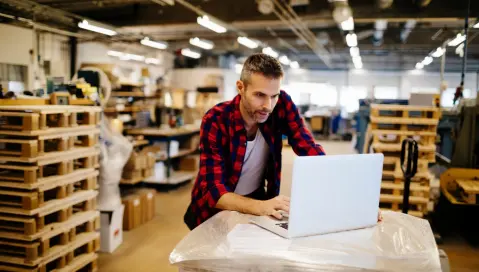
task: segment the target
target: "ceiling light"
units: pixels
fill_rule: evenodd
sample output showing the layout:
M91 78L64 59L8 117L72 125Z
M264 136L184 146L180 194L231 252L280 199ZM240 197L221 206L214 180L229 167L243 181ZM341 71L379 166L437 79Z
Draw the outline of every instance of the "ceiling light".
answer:
M351 57L355 57L360 55L360 52L358 47L351 47L350 49L350 53Z
M199 37L194 37L196 38L190 38L189 42L193 45L207 50L210 50L214 48L214 43L210 41L198 38Z
M431 64L433 62L433 58L429 56L427 56L427 58L426 56L422 62L422 64L426 66L427 65Z
M78 23L78 27L95 32L110 36L113 36L117 34L117 32L112 30L97 26L90 24L87 20L83 20L83 21Z
M458 33L456 37L448 43L448 46L456 46L460 44L465 41L466 37L466 35L461 35L463 34Z
M337 23L341 23L345 21L349 18L352 17L352 11L347 2L335 1L329 1L333 3L335 7L332 13L333 18Z
M418 62L415 67L417 69L423 69L424 65L422 62Z
M117 51L110 50L106 53L110 56L115 57L120 57L124 55L124 53Z
M430 55L433 57L437 58L442 56L446 51L446 49L441 47L439 47Z
M458 46L457 47L455 51L455 53L459 55L462 58L464 55L464 43L463 43Z
M358 44L357 39L357 35L353 33L350 33L346 35L346 42L349 47L356 47Z
M144 61L145 59L145 57L140 55L125 53L124 55L119 58L123 60L127 60Z
M289 59L286 55L281 55L283 56L279 57L279 61L284 65L288 65L290 64L290 60Z
M201 17L198 17L197 19L197 23L202 26L211 30L217 33L224 33L228 30L226 28L212 21L208 18L209 17L205 15Z
M356 69L361 69L363 68L363 64L361 60L359 58L359 61L354 61L354 60L353 58L353 63Z
M362 62L362 58L359 56L354 56L356 57L352 57L352 61L355 62Z
M193 51L188 48L185 48L181 50L181 54L184 56L192 58L199 59L201 56L201 54L197 52Z
M340 23L341 29L344 31L350 31L354 30L354 22L353 17L349 17L348 19Z
M146 58L145 61L145 63L149 64L153 64L158 65L160 64L160 60L156 58Z
M145 37L145 38L141 40L141 44L147 46L152 47L158 49L166 49L168 47L167 43L163 42L155 41L150 40L148 37Z
M290 63L290 67L293 69L299 69L300 67L298 62L297 61L293 61Z
M246 37L238 37L237 40L239 43L249 48L254 49L258 47L258 43Z
M479 22L478 22L472 27L475 28L479 28Z
M267 48L263 48L262 53L266 54L273 57L274 58L278 58L279 54L279 53L275 51L270 47L265 47Z

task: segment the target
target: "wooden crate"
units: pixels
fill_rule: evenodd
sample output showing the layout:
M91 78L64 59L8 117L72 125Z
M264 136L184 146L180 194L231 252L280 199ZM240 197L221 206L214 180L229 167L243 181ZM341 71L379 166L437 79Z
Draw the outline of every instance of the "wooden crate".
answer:
M0 187L0 211L4 208L17 208L23 210L33 210L47 205L51 200L62 199L71 195L75 192L81 191L94 190L98 187L97 179L98 171L93 171L86 176L79 179L64 179L59 182L44 185L34 190L29 190L4 187Z
M25 183L32 184L45 182L45 179L55 179L56 177L72 173L78 170L98 167L98 161L99 149L92 147L92 148L77 150L67 151L68 153L60 157L55 157L38 161L34 165L20 162L9 162L0 164L0 186L4 186L3 183Z
M429 201L429 198L422 197L416 196L409 196L409 207L410 213L414 215L419 217L423 217L427 212L427 205ZM380 194L380 208L385 209L397 211L401 211L402 207L403 199L403 195L398 195Z
M21 211L21 213L16 209L9 209L3 208L0 214L0 233L5 236L6 233L15 234L19 236L25 235L25 237L36 235L46 229L47 231L56 226L60 223L65 222L71 218L75 214L82 212L96 210L96 197L98 193L97 191L82 191L73 194L65 199L53 200L47 205L37 209L28 211Z
M6 263L24 265L38 265L46 258L55 254L57 249L61 248L63 252L68 251L68 245L76 241L77 237L85 233L95 233L98 228L99 230L99 214L96 214L96 216L85 221L78 222L74 225L70 225L69 228L59 228L46 234L38 239L32 242L9 239L0 239L0 263ZM73 260L73 256L66 257Z
M2 160L9 161L23 161L30 162L50 157L49 155L58 156L62 154L61 152L70 150L81 147L94 147L98 142L100 130L95 128L90 130L85 130L63 133L59 133L51 135L24 136L12 135L2 135L0 139L0 156L2 156ZM17 160L18 157L22 159Z

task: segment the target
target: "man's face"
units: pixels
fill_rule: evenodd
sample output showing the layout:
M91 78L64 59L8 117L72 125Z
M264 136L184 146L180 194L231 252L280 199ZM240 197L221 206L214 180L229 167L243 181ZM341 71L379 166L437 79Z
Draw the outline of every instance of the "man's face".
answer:
M276 79L268 78L260 74L252 74L249 82L247 86L241 80L237 81L237 87L241 97L241 102L245 111L251 119L258 123L262 123L266 121L277 103L280 92L280 88L281 78Z

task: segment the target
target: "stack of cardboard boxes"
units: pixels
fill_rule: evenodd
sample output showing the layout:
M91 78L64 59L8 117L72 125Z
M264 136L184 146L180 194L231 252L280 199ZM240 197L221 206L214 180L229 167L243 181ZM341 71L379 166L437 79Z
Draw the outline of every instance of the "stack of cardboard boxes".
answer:
M123 220L123 230L130 230L135 228L153 219L155 212L155 197L156 191L153 189L147 189L144 188L131 191L127 191L122 199L125 209Z

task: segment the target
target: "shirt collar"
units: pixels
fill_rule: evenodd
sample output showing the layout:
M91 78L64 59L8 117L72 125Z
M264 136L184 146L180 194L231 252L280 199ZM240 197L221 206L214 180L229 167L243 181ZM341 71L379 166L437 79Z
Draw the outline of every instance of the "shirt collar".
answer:
M240 110L240 104L241 96L238 94L233 100L233 107L234 105L232 117L234 129L236 133L237 132L245 129L244 122Z

